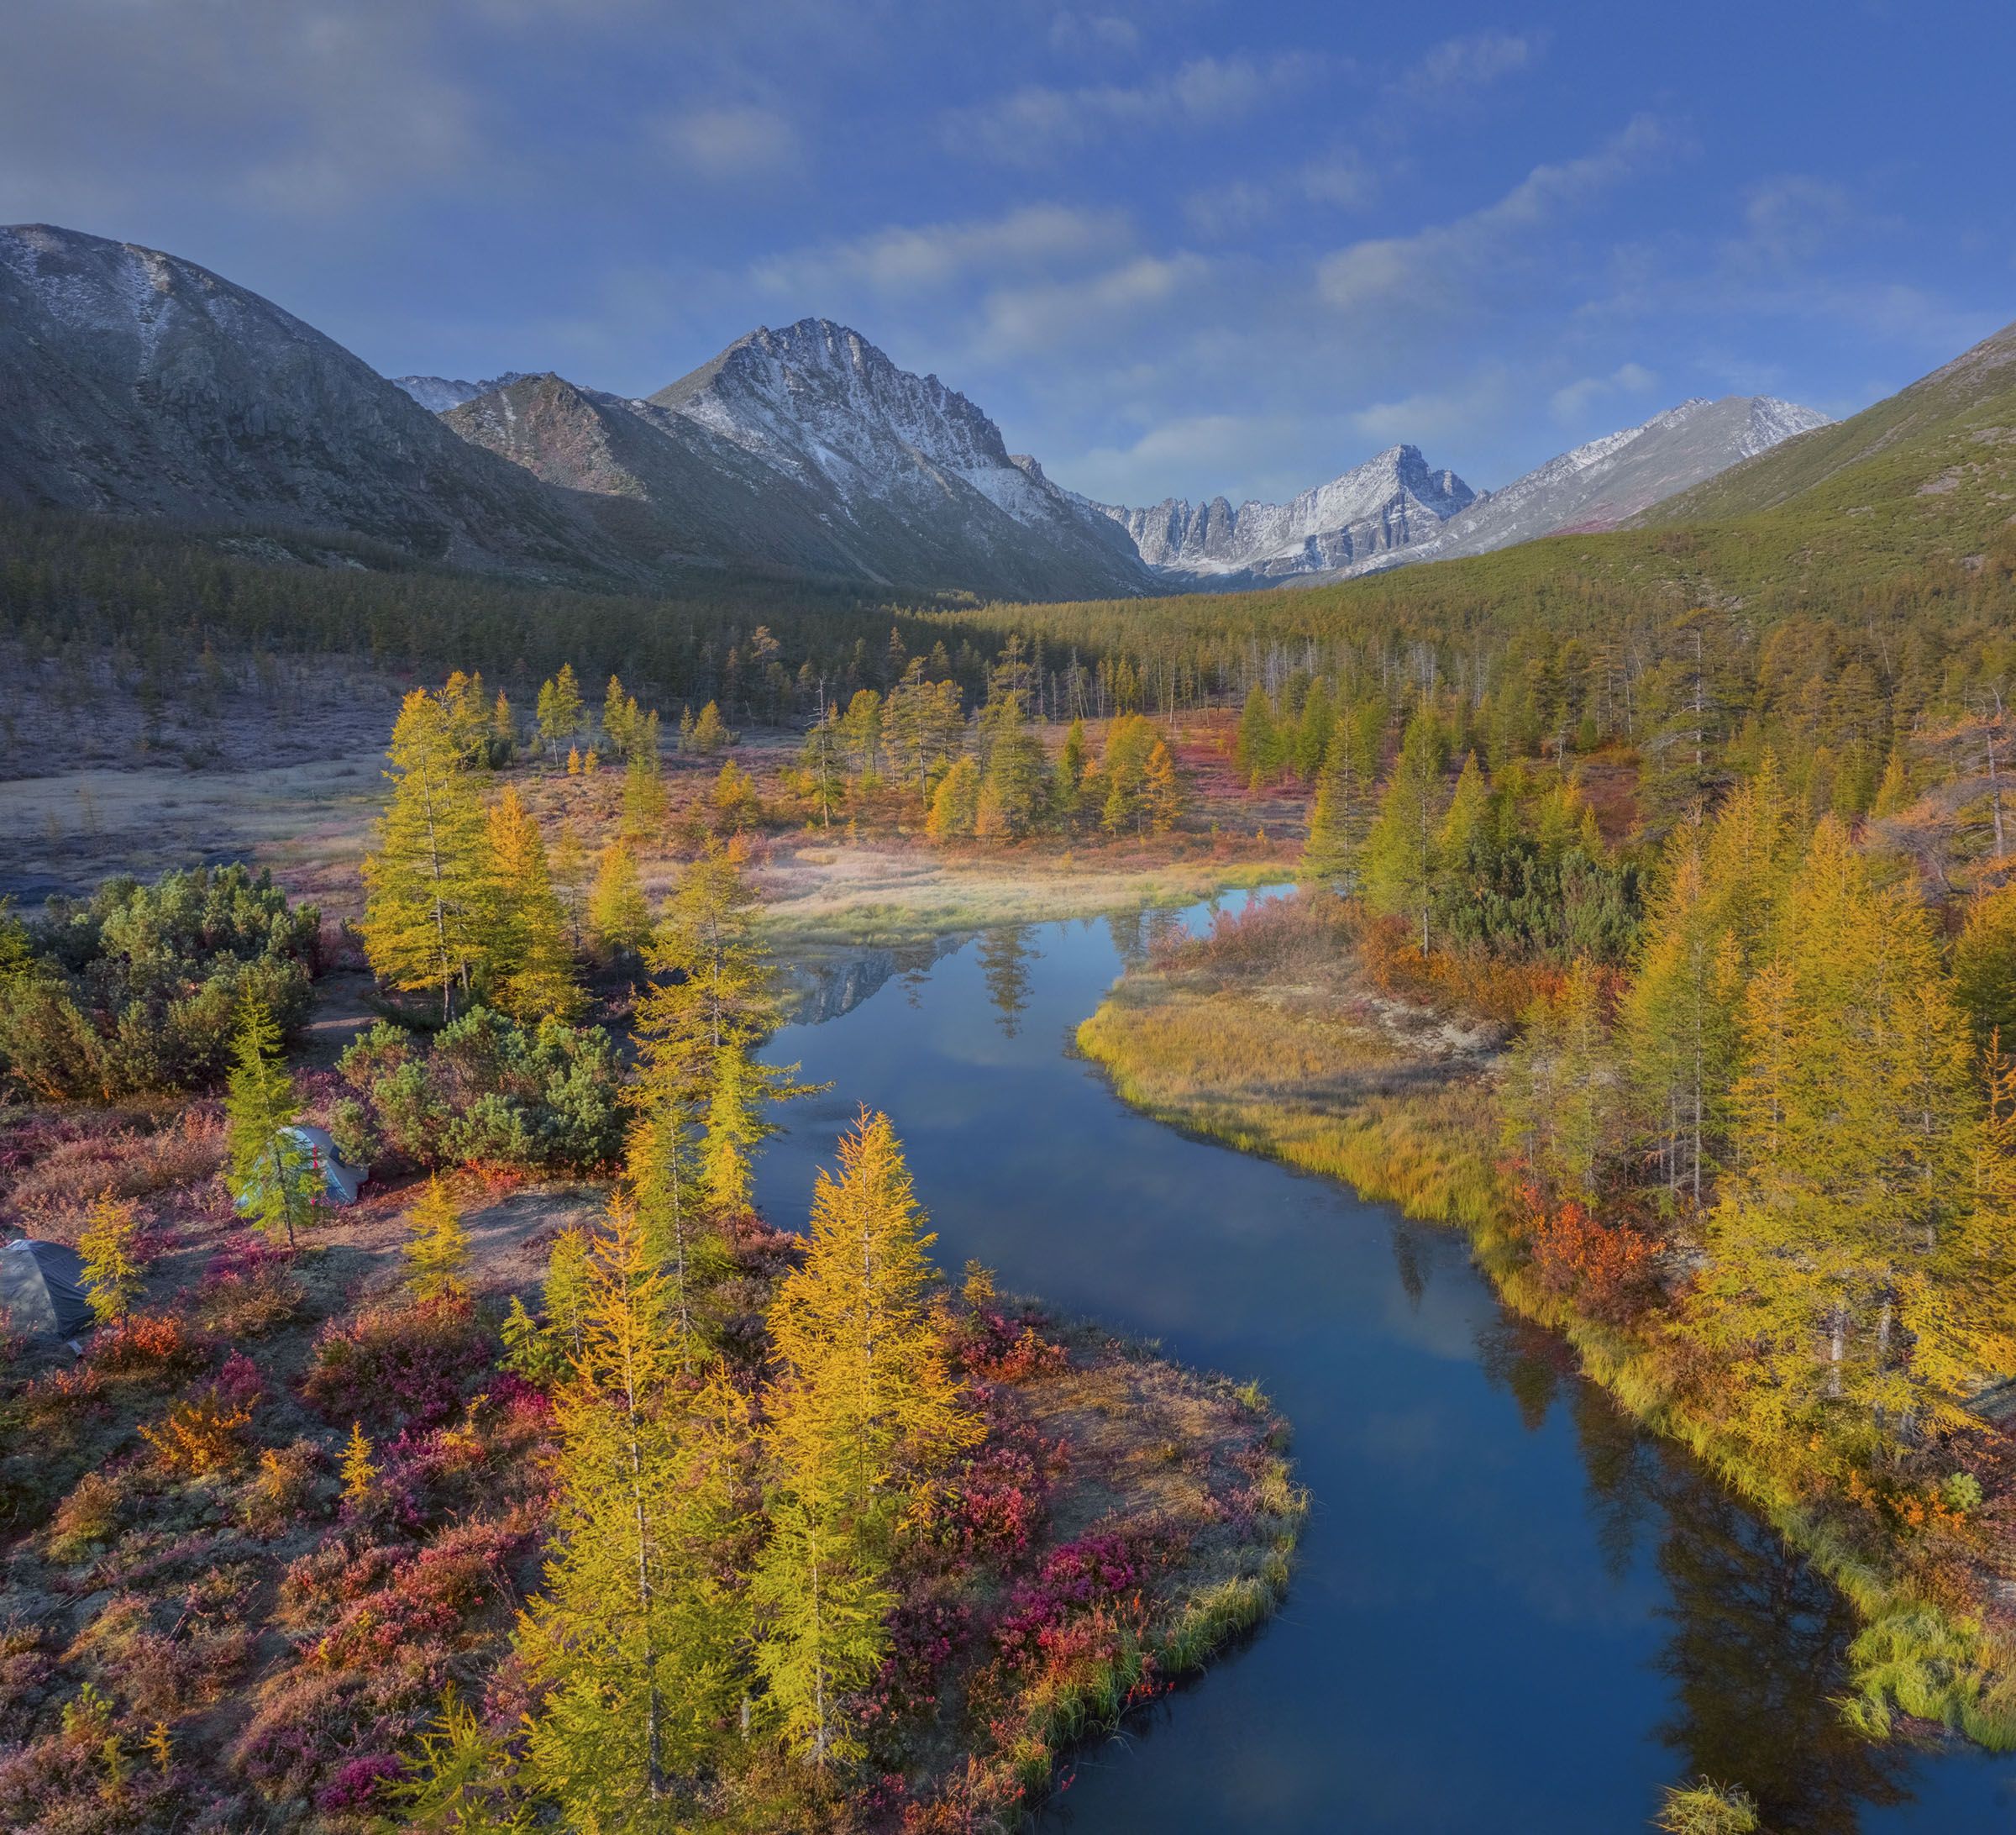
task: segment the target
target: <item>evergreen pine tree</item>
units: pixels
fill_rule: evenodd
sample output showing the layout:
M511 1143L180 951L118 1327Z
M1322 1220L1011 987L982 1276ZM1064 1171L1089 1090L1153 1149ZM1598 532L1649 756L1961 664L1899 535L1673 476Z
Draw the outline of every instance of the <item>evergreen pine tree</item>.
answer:
M1305 782L1314 781L1328 756L1337 724L1335 707L1326 681L1319 677L1311 686L1302 708L1294 742L1294 766Z
M1233 760L1242 779L1257 783L1269 775L1278 764L1278 745L1273 707L1264 689L1256 682L1249 691L1235 736Z
M1020 692L1009 691L987 710L982 719L981 733L985 760L974 816L974 834L982 839L1011 839L1029 834L1041 822L1049 798L1049 765L1041 743L1027 728Z
M1365 896L1376 911L1407 918L1416 931L1424 954L1431 944L1431 913L1438 860L1437 838L1443 811L1444 740L1439 720L1424 706L1409 722L1399 753L1361 858Z
M1318 776L1300 871L1305 879L1350 894L1358 889L1360 854L1368 826L1371 776L1361 768L1359 751L1348 732L1341 728L1334 733L1325 763Z
M1088 739L1083 718L1074 718L1065 737L1058 765L1057 788L1060 810L1068 820L1079 813L1089 762Z

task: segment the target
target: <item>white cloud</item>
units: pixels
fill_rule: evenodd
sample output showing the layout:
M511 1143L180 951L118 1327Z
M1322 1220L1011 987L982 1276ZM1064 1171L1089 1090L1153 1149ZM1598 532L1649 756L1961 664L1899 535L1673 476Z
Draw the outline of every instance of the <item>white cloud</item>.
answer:
M1123 212L1079 210L1057 204L1032 204L995 218L911 227L890 227L858 239L763 262L755 271L759 282L771 291L802 293L859 283L885 292L942 286L967 276L1005 269L1016 271L1113 253L1132 242L1131 226Z
M654 124L654 138L681 166L713 178L767 176L795 165L801 148L797 132L790 119L775 109L749 104L711 107L664 116Z
M1015 164L1044 162L1058 152L1095 142L1111 132L1210 125L1243 118L1268 100L1306 86L1328 61L1313 54L1292 53L1259 61L1246 56L1196 59L1140 84L1089 86L1068 90L1032 85L993 103L949 111L942 125L947 145L957 150L979 152Z
M1294 170L1263 180L1236 180L1194 191L1183 201L1186 218L1197 234L1218 239L1239 236L1269 223L1299 203L1348 209L1362 209L1375 195L1378 184L1371 171L1355 152L1347 150L1307 162Z
M461 81L433 66L426 9L385 4L272 6L253 0L216 0L197 8L131 4L129 0L73 0L62 8L0 8L0 210L44 216L76 207L118 211L164 182L265 212L321 216L368 207L391 191L410 197L480 167L484 151L475 98Z
M1139 48L1140 31L1131 21L1117 16L1086 14L1067 10L1060 10L1053 19L1048 35L1051 49L1067 55L1095 52L1132 52Z
M1210 265L1195 254L1179 252L1167 258L1142 254L1089 276L997 289L984 300L979 347L989 356L1049 350L1135 327L1144 314L1203 281Z
M1589 409L1597 404L1620 395L1634 396L1646 394L1658 385L1656 374L1635 362L1626 362L1609 376L1583 377L1557 390L1550 399L1550 409L1557 422L1571 428L1580 424Z
M1316 278L1320 296L1331 306L1347 309L1379 305L1404 295L1415 304L1447 303L1465 298L1494 269L1533 253L1533 237L1574 207L1622 181L1670 145L1670 137L1656 118L1641 114L1595 153L1572 161L1537 166L1494 203L1447 223L1431 226L1408 237L1369 239L1340 250L1319 262Z
M1155 501L1167 495L1197 497L1206 479L1236 473L1252 476L1278 462L1282 449L1299 431L1291 418L1285 416L1218 413L1160 420L1131 444L1102 445L1059 462L1077 488L1103 501L1138 502L1151 492Z
M1436 45L1394 86L1404 98L1420 103L1445 102L1473 94L1527 68L1537 60L1541 45L1537 38L1487 31L1451 39Z
M1461 438L1475 442L1482 427L1502 420L1516 395L1509 374L1494 365L1481 371L1457 387L1415 392L1401 398L1371 404L1347 415L1347 423L1356 434L1380 446L1404 443L1428 447Z
M1742 235L1726 246L1725 253L1731 260L1743 266L1789 269L1809 263L1845 231L1856 215L1847 192L1840 186L1803 175L1788 175L1751 187L1745 197Z

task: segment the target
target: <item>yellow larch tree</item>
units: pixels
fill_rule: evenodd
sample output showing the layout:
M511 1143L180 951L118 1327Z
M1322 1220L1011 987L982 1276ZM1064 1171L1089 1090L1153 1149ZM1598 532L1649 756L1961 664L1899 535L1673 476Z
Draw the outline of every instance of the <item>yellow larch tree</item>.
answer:
M451 1014L456 992L467 996L486 965L492 890L485 816L459 750L448 711L436 697L417 688L407 695L394 727L388 753L393 790L379 827L377 848L362 864L366 896L362 932L367 957L380 981L403 992L439 990L444 1019Z
M487 969L488 996L500 1009L522 1021L533 1022L548 1016L570 1020L581 1005L569 940L568 917L553 884L540 830L514 786L509 786L489 812L488 838L493 879L493 909Z

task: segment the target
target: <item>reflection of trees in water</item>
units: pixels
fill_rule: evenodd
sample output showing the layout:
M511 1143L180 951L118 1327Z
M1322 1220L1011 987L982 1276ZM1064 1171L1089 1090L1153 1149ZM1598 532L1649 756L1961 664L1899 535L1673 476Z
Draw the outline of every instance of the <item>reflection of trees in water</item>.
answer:
M1149 944L1147 912L1139 910L1107 913L1105 920L1112 947L1126 969L1139 968L1145 960Z
M1677 1454L1662 1453L1659 1498L1667 1522L1657 1556L1672 1596L1662 1612L1674 1626L1658 1667L1676 1684L1676 1717L1660 1729L1662 1738L1687 1757L1688 1769L1740 1784L1757 1798L1762 1822L1777 1835L1852 1835L1863 1805L1891 1805L1909 1801L1908 1749L1869 1743L1846 1724L1835 1702L1850 1688L1845 1652L1857 1627L1851 1606L1829 1583L1710 1479Z
M1391 1239L1396 1271L1412 1311L1419 1312L1428 1282L1428 1265L1419 1228L1404 1217L1395 1217Z
M1574 1375L1572 1351L1554 1333L1505 1315L1478 1334L1479 1360L1488 1378L1505 1388L1530 1431L1541 1427L1555 1400L1567 1392L1587 1479L1588 1503L1607 1572L1621 1580L1643 1536L1656 1537L1656 1559L1669 1594L1659 1613L1672 1627L1656 1666L1673 1684L1672 1715L1657 1731L1680 1757L1677 1778L1705 1775L1750 1790L1772 1835L1855 1835L1862 1807L1908 1801L1909 1750L1866 1742L1845 1722L1835 1702L1850 1690L1845 1650L1858 1627L1847 1601L1766 1525L1683 1454L1652 1438L1596 1386Z
M1005 1036L1014 1038L1019 1030L1019 1017L1028 1004L1031 977L1030 963L1039 956L1031 942L1028 927L1011 926L990 929L980 939L978 953L983 975Z
M1515 1401L1523 1425L1530 1431L1539 1430L1564 1380L1572 1376L1574 1364L1572 1350L1556 1335L1514 1314L1504 1313L1478 1334L1478 1360L1488 1379L1503 1385Z

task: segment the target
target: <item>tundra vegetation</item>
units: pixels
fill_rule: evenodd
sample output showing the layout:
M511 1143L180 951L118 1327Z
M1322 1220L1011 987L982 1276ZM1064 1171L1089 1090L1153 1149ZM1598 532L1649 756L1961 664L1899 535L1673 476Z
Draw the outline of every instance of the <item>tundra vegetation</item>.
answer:
M801 1082L758 1054L780 1017L748 814L714 792L682 817L663 778L718 772L659 755L659 722L612 682L597 719L558 674L530 731L474 676L408 695L397 718L358 921L339 929L237 868L124 886L10 928L1 991L11 1012L74 1012L64 1038L139 1041L144 999L158 1038L202 1038L159 1070L50 1085L37 1033L7 1033L0 1143L8 1229L76 1240L102 1315L82 1353L10 1342L0 1389L0 1822L25 1830L820 1827L921 1831L1012 1825L1043 1799L1071 1743L1163 1694L1275 1608L1305 1509L1265 1399L998 1293L984 1268L945 1280L890 1117L862 1112L795 1232L753 1210L753 1164ZM987 807L1059 826L1056 768L1003 697L981 781ZM1161 736L1122 731L1077 772L1147 832ZM322 968L371 969L376 1009L312 1069L298 1061ZM619 783L610 812L620 894L590 899L584 852L540 819ZM334 1210L297 1122L319 1123L373 1178L354 1209ZM689 755L734 742L703 705ZM633 870L679 855L661 893Z
M1897 741L1869 793L1845 791L1809 742L1793 772L1760 739L1761 722L1705 751L1694 797L1660 822L1645 775L1615 746L1485 767L1462 697L1420 691L1385 727L1381 770L1347 725L1322 749L1298 896L1163 947L1081 1030L1128 1097L1179 1123L1320 1171L1473 1231L1479 1259L1516 1307L1567 1334L1588 1369L1640 1414L1688 1441L1817 1559L1863 1612L1852 1717L1873 1733L1903 1719L1938 1722L2001 1748L2016 1744L2016 1647L1998 1606L2011 1476L2002 1386L2016 1376L2016 1078L2005 1055L2016 906L2002 809L2004 718L1998 701L1950 677L1950 705ZM1236 741L1268 770L1295 769L1288 711L1257 691ZM1742 1806L1706 1785L1675 1796L1672 1827L1741 1827Z

